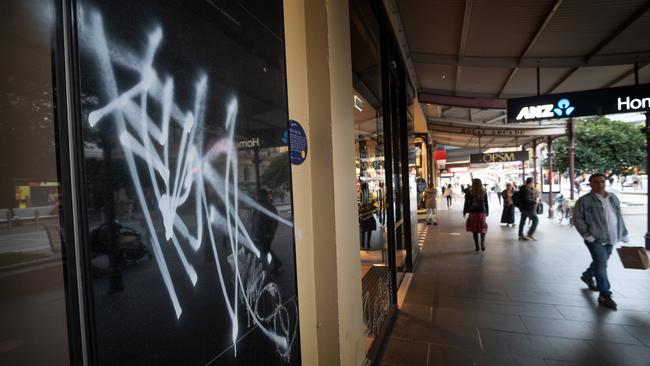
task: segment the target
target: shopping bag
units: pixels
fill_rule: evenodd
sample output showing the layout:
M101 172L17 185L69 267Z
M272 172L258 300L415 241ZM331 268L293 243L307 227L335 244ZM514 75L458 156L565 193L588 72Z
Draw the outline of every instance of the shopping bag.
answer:
M644 247L633 247L623 246L620 248L616 248L622 263L625 268L634 269L646 269L650 268L650 260Z

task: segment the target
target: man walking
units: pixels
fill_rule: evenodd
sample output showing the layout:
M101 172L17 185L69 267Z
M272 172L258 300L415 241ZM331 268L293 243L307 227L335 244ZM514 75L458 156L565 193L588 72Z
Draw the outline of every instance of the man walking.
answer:
M628 232L622 217L619 199L613 194L605 191L605 175L600 173L595 173L589 178L591 192L578 199L574 209L574 221L576 229L583 239L592 257L592 263L582 275L581 280L586 283L589 289L600 292L598 299L599 304L609 308L616 309L617 305L611 297L610 285L607 274L607 263L615 244L621 241L628 242Z
M519 240L532 240L536 241L537 239L533 236L536 230L539 220L537 216L536 209L538 202L538 200L532 177L527 177L524 186L521 187L519 194L521 215L519 229ZM527 217L530 220L532 224L525 237L523 232Z
M499 177L496 183L495 181L494 187L494 191L496 192L499 202L500 205L502 205L502 194L503 188L500 181L500 179Z

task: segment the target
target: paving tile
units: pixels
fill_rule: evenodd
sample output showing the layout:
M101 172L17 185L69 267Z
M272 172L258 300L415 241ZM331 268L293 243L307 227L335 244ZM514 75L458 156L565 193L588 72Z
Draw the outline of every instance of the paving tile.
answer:
M454 348L431 345L429 351L429 361L428 365L435 366L441 365L466 366L486 365L503 366L517 366L524 365L537 366L545 365L543 360L534 358L499 354L495 354L487 352L474 351L470 351Z
M466 327L433 325L433 323L420 321L415 318L400 314L397 319L392 334L395 337L407 340L422 341L442 345L462 347L470 349L480 349L480 345L476 328Z
M600 322L625 325L638 325L650 327L650 312L624 310L612 311L609 309L598 306L593 307L565 306L557 305L555 306L558 310L566 319L571 320L593 322Z
M407 314L415 319L426 322L431 322L432 320L433 306L428 306L422 305L415 303L409 303L405 302L400 310L400 314Z
M555 306L546 304L540 304L494 301L455 297L444 297L439 300L438 307L440 307L462 310L469 310L482 311L499 314L520 315L524 315L547 318L560 319L566 318L558 310Z
M382 361L385 362L401 365L426 366L427 362L428 350L429 344L425 342L418 342L391 337L386 351L386 355Z
M437 308L436 315L435 324L446 326L472 327L488 329L502 330L525 333L526 329L519 316L498 314L481 311L467 311L445 308Z
M570 362L554 360L552 360L548 359L544 361L547 366L593 366L590 364L582 363Z
M623 327L627 330L639 340L646 346L650 346L650 327L646 327L632 326L628 325Z
M586 341L574 339L520 334L508 332L487 330L480 329L482 344L487 352L517 355L562 361L567 362L579 362L588 363L592 365L598 365L600 360L594 356L591 348Z
M650 348L646 347L621 344L597 342L588 342L592 349L594 354L605 361L606 365L619 366L646 366L650 365Z
M530 334L579 339L588 340L596 340L606 342L623 343L628 344L639 345L640 341L633 336L622 326L614 324L598 323L593 323L581 321L560 320L529 317L521 317L522 320Z

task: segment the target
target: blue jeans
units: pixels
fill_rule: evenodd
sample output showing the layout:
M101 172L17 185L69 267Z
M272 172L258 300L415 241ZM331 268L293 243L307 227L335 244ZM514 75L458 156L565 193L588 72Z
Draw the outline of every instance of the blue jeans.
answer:
M532 207L534 208L525 211L521 211L521 215L519 229L519 237L523 236L523 232L526 221L526 218L528 218L532 221L532 225L529 230L527 234L528 236L532 236L535 232L539 221L536 211L536 207Z
M603 245L596 241L591 243L584 241L592 257L592 262L585 272L583 274L584 277L591 278L595 277L597 288L600 292L601 295L607 296L611 296L612 292L610 290L610 284L608 280L607 269L607 262L613 250L613 246L609 244Z

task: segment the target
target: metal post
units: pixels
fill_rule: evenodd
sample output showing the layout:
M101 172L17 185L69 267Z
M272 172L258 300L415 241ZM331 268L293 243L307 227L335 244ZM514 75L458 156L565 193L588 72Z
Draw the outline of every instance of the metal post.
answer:
M647 176L650 171L650 128L647 127L650 126L650 112L645 112L645 135L646 141L645 145L646 157L646 166L645 170ZM648 230L645 235L645 248L650 251L650 211L648 216L646 215L647 220L647 224ZM646 193L648 207L649 212L650 210L650 191ZM646 184L646 191L648 188L648 184Z
M525 167L526 161L523 161L522 159L522 184L525 185L526 178Z
M572 117L568 121L568 148L569 170L570 196L570 200L574 200L575 169L574 163L575 157L575 121Z
M554 218L553 203L553 193L552 189L553 177L553 155L552 138L548 135L548 176L547 176L549 184L548 203L548 218Z
M537 179L537 158L538 160L537 151L537 145L535 142L533 145L533 158L532 156L533 162L533 181L536 188L538 182Z

